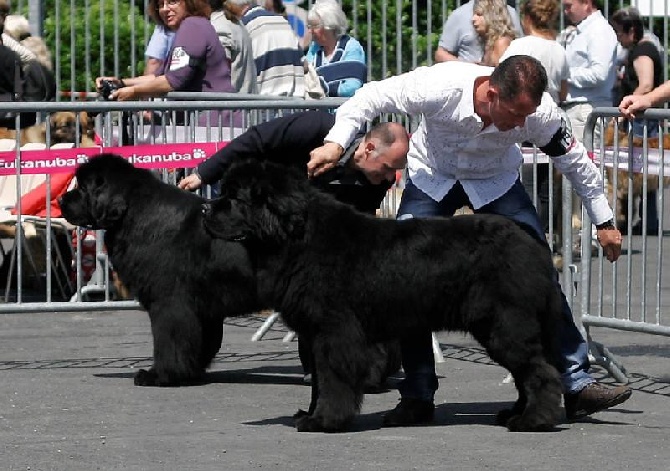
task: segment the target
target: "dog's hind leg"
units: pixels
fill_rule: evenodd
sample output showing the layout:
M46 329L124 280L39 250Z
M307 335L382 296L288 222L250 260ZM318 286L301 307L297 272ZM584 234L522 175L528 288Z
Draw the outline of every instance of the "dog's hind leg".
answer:
M515 378L515 382L520 393L520 397L525 396L525 407L520 415L512 415L507 421L506 425L510 431L551 431L560 420L561 386L559 375L555 368L543 360L539 361L535 359L523 368L523 372L512 373Z
M328 335L318 335L315 339L313 345L314 360L313 367L313 386L317 385L315 406L312 412L297 418L295 424L298 431L305 431L314 432L318 431L333 432L343 431L359 410L363 397L364 380L367 369L365 341L361 333L352 334L351 330L336 333L329 329Z
M498 415L497 420L498 424L506 425L510 431L545 431L552 430L560 420L560 408L562 393L560 378L557 370L549 364L545 356L539 335L523 335L518 330L514 332L500 328L483 341L480 341L487 350L492 359L511 372L520 396L512 409L503 411Z

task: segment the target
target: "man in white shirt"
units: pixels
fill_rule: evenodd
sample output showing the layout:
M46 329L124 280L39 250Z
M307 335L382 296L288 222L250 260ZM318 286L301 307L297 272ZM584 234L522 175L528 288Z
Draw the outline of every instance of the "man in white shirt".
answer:
M616 78L616 52L618 41L614 31L595 4L595 0L563 0L563 7L566 16L575 27L566 38L566 55L570 71L568 95L565 100L563 106L569 116L574 133L581 141L586 121L594 107L612 106L612 93ZM598 138L598 129L596 129L596 138Z
M398 218L448 216L464 205L470 205L476 213L493 213L505 216L519 223L535 237L546 244L543 228L536 211L519 178L519 168L523 160L517 143L532 142L553 159L555 165L572 183L598 229L597 234L608 260L615 261L621 253L621 235L612 222L613 214L603 190L599 170L589 158L583 145L572 136L568 119L545 90L547 85L546 72L539 62L530 56L521 55L508 58L495 69L457 61L453 61L420 68L402 75L367 84L339 108L334 125L324 140L324 145L312 151L307 170L309 176L316 176L333 166L355 135L356 130L382 113L404 113L423 118L412 136L408 156L408 177L398 212ZM625 386L608 388L597 383L589 374L588 346L574 323L570 308L564 298L564 324L559 336L566 414L571 421L621 403L629 398L632 391ZM400 387L401 403L384 416L384 426L400 426L429 422L433 416L435 391L437 387L430 331L420 336L402 341L403 365L406 377Z

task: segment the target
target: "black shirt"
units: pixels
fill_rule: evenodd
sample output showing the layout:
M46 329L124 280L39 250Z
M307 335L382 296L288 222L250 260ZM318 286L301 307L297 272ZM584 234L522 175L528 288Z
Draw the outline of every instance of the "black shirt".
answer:
M323 140L335 123L335 115L320 111L307 111L282 117L251 127L204 162L199 165L198 172L203 183L213 183L219 180L233 159L246 158L256 158L295 167L306 175L306 166L310 158L310 152L323 144ZM392 183L387 182L377 185L372 184L361 171L355 169L347 164L363 135L362 131L359 137L346 149L338 165L311 181L316 187L331 194L340 201L351 205L360 211L374 213L379 207Z

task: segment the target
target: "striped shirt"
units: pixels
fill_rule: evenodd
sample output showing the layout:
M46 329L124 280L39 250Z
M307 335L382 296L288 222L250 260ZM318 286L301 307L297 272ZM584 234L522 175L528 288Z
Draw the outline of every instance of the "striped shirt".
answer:
M248 10L241 19L247 30L251 39L253 52L257 73L258 93L267 95L304 97L304 70L302 60L303 53L299 45L299 40L286 19L282 16L268 11L261 7L255 7Z

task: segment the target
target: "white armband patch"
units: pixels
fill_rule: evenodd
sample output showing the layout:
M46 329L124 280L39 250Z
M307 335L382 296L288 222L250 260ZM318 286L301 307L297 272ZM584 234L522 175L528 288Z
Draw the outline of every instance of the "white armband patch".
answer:
M190 57L184 49L184 48L179 46L174 49L170 60L169 71L175 71L181 69L188 66L190 62Z

